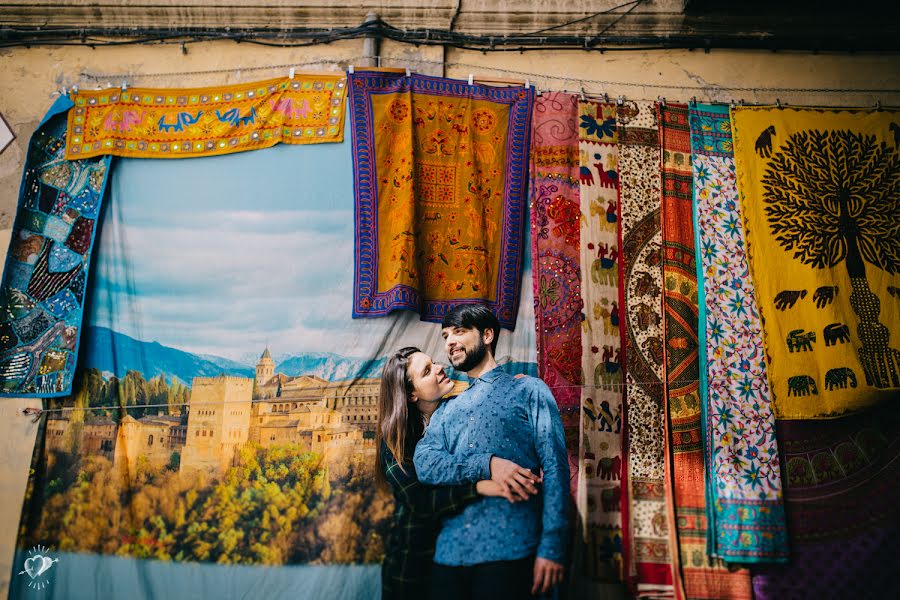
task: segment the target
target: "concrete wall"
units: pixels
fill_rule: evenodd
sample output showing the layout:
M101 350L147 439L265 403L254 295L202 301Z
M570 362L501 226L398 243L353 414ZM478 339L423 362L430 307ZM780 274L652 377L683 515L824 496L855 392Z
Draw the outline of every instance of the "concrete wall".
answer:
M669 101L726 101L742 99L748 102L838 106L900 105L900 57L879 55L840 55L713 50L709 52L676 50L593 53L574 51L481 54L477 52L386 43L381 45L382 66L409 66L416 71L465 78L469 75L530 81L541 88L580 91L639 99L665 98ZM309 48L281 49L223 41L189 45L184 55L179 44L88 48L79 46L0 50L0 110L18 137L0 156L0 247L7 248L28 140L61 87L120 85L124 74L130 86L155 87L194 87L263 79L287 73L288 66L318 63L298 70L328 71L345 69L348 64L362 64L363 41L350 40ZM0 517L0 596L7 590L20 507L24 491L36 428L20 411L24 406L39 406L39 400L1 400L0 405L0 504L9 508ZM769 88L836 89L840 92L773 90Z

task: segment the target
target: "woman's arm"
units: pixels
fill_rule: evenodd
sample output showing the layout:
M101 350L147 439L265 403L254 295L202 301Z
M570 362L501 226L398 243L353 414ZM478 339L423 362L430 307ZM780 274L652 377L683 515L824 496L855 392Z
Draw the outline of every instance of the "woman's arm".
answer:
M422 516L431 515L438 517L449 516L462 510L463 506L477 499L479 495L475 483L466 483L449 486L432 486L421 483L418 479L413 464L407 464L404 471L388 451L385 455L385 475L398 501L410 508L412 512Z

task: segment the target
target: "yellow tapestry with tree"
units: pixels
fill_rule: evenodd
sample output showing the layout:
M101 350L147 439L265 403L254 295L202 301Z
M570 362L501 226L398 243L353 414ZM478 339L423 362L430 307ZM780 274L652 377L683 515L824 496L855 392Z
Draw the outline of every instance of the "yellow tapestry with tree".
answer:
M868 405L900 389L900 150L900 112L884 111L741 107L732 110L737 175L752 274L763 322L763 332L777 417L792 419L833 417Z

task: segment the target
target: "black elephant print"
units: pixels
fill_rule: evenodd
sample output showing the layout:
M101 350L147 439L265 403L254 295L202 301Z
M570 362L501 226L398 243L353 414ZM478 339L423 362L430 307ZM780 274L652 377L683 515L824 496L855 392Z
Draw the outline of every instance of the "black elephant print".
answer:
M815 332L806 332L802 329L797 329L789 332L786 341L789 352L812 351L812 343L816 341L816 336Z
M848 325L839 323L833 323L826 326L823 330L823 337L826 347L830 346L848 342L850 337Z
M788 396L799 396L818 395L818 390L814 379L807 375L799 375L788 378Z
M857 388L857 379L853 370L845 367L828 370L824 378L826 390L841 389L846 389L849 383L850 388Z
M822 308L832 303L838 291L838 286L822 286L816 290L813 296L817 308Z
M775 296L774 301L776 309L783 311L793 307L799 299L804 298L807 294L806 290L785 290L780 292Z

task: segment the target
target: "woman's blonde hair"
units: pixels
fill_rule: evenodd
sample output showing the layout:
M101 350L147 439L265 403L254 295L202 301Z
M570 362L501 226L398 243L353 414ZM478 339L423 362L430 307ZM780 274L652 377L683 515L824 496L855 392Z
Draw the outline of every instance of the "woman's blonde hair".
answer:
M416 405L410 402L413 387L407 371L410 357L422 350L415 347L405 347L394 353L387 362L382 373L376 431L376 457L377 461L375 473L376 483L383 489L389 488L384 471L384 460L383 445L389 450L402 470L406 473L406 468L411 461L415 445L424 432L424 423L422 415Z

